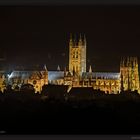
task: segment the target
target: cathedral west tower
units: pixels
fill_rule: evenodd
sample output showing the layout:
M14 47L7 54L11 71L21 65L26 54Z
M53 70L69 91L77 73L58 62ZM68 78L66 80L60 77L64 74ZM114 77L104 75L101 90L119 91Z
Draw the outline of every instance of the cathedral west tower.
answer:
M126 57L128 58L123 58L121 61L120 69L121 79L121 89L125 90L129 90L133 91L135 90L139 90L140 86L139 85L139 78L138 63L138 58L136 57Z

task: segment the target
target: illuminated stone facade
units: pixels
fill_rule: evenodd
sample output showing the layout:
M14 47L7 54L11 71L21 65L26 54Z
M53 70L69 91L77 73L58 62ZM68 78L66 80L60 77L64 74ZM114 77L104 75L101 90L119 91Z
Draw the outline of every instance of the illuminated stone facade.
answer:
M98 89L106 92L107 93L120 93L120 91L125 91L129 90L133 91L137 90L139 93L139 78L138 63L138 59L135 57L129 57L128 56L127 61L125 57L122 61L121 59L120 68L120 72L116 73L108 72L92 72L92 69L90 65L89 72L86 72L86 38L84 37L83 41L81 35L78 43L74 43L77 42L71 38L73 37L70 38L69 49L69 71L67 75L65 71L64 82L64 84L68 85L68 84L72 86L73 87L86 87L86 86L90 87L90 86L94 88L94 89ZM83 48L83 53L82 51Z
M103 72L102 72L88 72L83 74L83 79L85 80L81 81L84 83L81 85L86 86L91 86L95 89L98 90L105 91L105 93L115 93L115 94L120 92L120 73Z
M120 69L121 81L121 90L130 90L132 91L139 90L139 76L138 65L138 61L137 57L128 57L126 58L122 58L120 65Z
M6 88L7 83L6 85L7 82L7 79L4 71L0 71L0 91L3 92L4 92L4 91Z
M120 73L116 73L92 72L92 69L90 65L89 72L86 72L86 39L84 35L83 39L80 34L79 40L77 43L75 38L74 40L71 35L71 38L70 36L69 49L69 71L65 71L64 78L64 84L66 85L70 85L73 87L92 87L95 89L99 89L104 91L107 93L119 93L120 91Z
M45 85L49 84L48 83L48 71L46 70L42 70L44 71L14 71L9 75L8 80L8 84L12 86L12 89L20 89L22 85L26 84L30 84L34 86L35 92L35 93L39 92L39 94L42 90L42 86Z
M124 58L121 60L120 67L120 72L93 72L91 66L90 67L88 73L86 70L86 40L85 36L80 36L77 42L75 37L73 40L72 36L70 37L69 46L69 69L60 70L60 66L56 71L48 71L45 65L44 70L38 71L13 71L8 77L8 82L6 83L11 85L14 90L18 85L19 89L22 85L26 84L30 84L34 86L36 92L41 92L43 84L44 85L50 84L59 85L69 85L69 87L68 91L73 87L92 87L97 90L105 91L105 93L112 93L116 94L121 92L119 91L125 91L129 90L133 91L137 90L139 93L139 77L138 64L138 60L136 57L132 57ZM5 88L5 81L7 81L3 76L1 76L0 83L0 88L2 92Z

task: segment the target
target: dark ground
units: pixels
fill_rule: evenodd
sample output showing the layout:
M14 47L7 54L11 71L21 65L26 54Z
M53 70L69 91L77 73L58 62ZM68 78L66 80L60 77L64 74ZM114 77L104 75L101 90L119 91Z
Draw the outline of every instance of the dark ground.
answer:
M0 113L1 111L0 118L1 121L0 126L0 132L8 134L139 134L140 122L140 95L134 95L132 96L128 95L104 95L96 96L91 100L83 101L85 100L77 101L69 101L49 99L44 99L43 95L11 94L0 94Z

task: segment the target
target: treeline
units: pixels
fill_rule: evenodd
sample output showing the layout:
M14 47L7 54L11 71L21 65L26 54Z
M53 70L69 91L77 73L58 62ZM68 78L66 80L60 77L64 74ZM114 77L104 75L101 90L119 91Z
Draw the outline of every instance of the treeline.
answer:
M10 85L9 85L3 93L1 92L0 96L0 100L4 100L4 98L9 98L9 100L14 99L14 101L17 97L17 99L21 99L23 101L27 99L45 101L45 100L49 100L68 101L76 101L76 100L80 101L93 100L99 99L110 100L108 99L115 100L119 100L117 101L126 100L139 100L140 98L140 94L136 91L122 91L121 93L115 94L108 94L103 91L97 90L95 90L91 87L78 87L70 88L72 89L68 92L67 92L69 87L64 85L44 85L42 88L42 92L40 93L35 93L34 87L32 85L28 84L27 85L23 85L20 90L18 89L19 90L14 89L14 91Z
M140 95L136 92L131 92L129 91L118 94L106 94L103 92L98 90L94 90L90 88L76 88L67 93L67 86L53 86L51 85L46 87L44 86L41 94L35 94L33 90L30 89L21 91L14 91L10 88L0 95L0 107L1 113L0 118L2 121L0 127L3 130L5 130L10 133L31 133L36 134L40 133L53 134L65 134L63 133L71 134L75 133L84 134L108 134L113 133L118 134L126 132L130 134L132 132L139 133L140 119Z

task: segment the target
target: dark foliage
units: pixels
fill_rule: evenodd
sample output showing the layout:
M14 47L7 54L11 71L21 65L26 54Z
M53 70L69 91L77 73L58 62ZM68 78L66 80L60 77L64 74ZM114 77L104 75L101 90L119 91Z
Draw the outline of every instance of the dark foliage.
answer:
M74 100L70 98L61 100L58 98L50 98L45 94L24 94L19 91L8 93L9 89L5 94L0 94L0 107L1 113L0 118L2 121L0 127L0 129L5 131L9 134L53 134L114 134L139 134L140 118L140 96L134 92L129 93L113 94L112 95L100 93L100 91L93 91L93 95L90 100L87 98L80 98L80 101L76 96L76 99ZM57 93L56 88L52 89ZM79 93L72 93L75 94L81 94ZM85 92L81 93L85 94Z
M33 93L31 94L35 93L35 90L33 85L29 84L26 84L22 85L20 89L21 93L28 93L26 94Z

